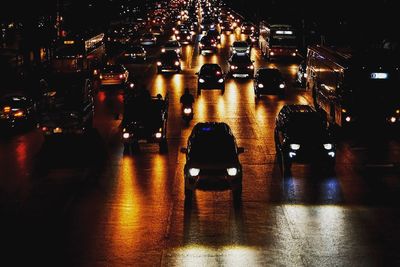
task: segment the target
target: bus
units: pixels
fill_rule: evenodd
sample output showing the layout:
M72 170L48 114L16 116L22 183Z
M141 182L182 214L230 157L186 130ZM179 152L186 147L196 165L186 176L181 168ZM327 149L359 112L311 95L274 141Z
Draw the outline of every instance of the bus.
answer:
M269 60L273 58L283 57L296 58L298 55L298 42L297 33L295 29L292 25L286 24L270 24L262 20L259 25L259 46L263 57Z
M105 34L103 33L98 34L87 37L74 36L72 39L67 37L60 40L56 43L51 61L51 66L53 71L62 73L79 72L87 71L94 75L98 74L100 64L101 64L105 56L105 47L104 40Z
M381 48L376 48L357 50L346 48L334 48L316 45L317 46L310 46L307 51L306 69L307 75L306 88L311 91L314 105L317 109L325 113L330 124L341 127L356 123L365 123L369 124L374 123L394 125L400 123L400 90L398 89L400 80L400 62L398 54Z

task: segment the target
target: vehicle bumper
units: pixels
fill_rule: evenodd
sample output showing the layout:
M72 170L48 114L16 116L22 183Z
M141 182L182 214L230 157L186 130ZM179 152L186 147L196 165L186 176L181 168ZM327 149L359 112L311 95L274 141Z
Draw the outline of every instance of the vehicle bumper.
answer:
M234 190L242 186L242 176L240 175L233 177L229 177L226 175L201 175L194 177L190 176L187 172L185 175L185 188L191 190L195 190L197 189L207 191L222 191L231 189Z

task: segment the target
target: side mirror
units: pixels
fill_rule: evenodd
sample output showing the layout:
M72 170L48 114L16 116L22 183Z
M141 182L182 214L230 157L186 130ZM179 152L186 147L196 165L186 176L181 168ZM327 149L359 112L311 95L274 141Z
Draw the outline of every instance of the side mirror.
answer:
M238 147L237 150L238 154L241 154L245 152L245 149L242 147Z
M183 147L180 149L180 151L181 153L186 154L187 152L187 148Z

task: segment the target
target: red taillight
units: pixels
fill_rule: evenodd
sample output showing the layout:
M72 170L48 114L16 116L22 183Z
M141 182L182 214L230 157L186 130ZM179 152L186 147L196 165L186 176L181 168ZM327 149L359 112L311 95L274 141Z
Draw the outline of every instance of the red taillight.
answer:
M119 77L121 79L123 79L125 76L126 75L120 74Z
M40 129L44 132L48 131L48 128L47 127L43 127Z
M11 107L7 106L3 108L4 113L9 113L11 111Z

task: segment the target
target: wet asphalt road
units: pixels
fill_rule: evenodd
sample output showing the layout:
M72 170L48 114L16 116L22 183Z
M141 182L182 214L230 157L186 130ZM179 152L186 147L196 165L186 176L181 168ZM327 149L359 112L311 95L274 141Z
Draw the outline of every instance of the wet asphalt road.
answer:
M168 154L159 154L157 145L142 145L140 154L123 156L123 147L120 140L120 120L115 120L115 114L122 112L123 91L107 88L99 90L96 100L95 129L87 138L76 138L45 143L40 131L31 130L0 138L0 236L2 261L8 263L2 266L262 266L389 266L400 265L398 252L400 213L398 206L400 197L400 148L398 135L383 134L377 135L370 129L361 130L339 141L336 175L327 176L308 166L294 165L292 178L282 179L275 156L273 133L275 117L285 103L310 103L310 94L295 85L293 81L297 66L296 62L264 62L256 48L251 53L256 67L275 66L283 72L288 85L286 98L282 100L274 96L265 96L255 101L251 80L227 80L225 95L221 96L218 91L205 91L196 99L194 120L187 127L181 119L179 98L187 86L195 95L197 80L195 74L204 63L215 62L227 70L229 46L235 39L244 38L240 34L224 35L217 55L199 56L197 48L191 45L183 47L182 74L156 75L155 59L160 47L149 48L151 57L148 63L126 65L139 83L147 85L152 95L169 93ZM240 158L244 168L242 208L234 208L230 192L197 192L191 207L184 205L183 175L184 157L178 150L185 145L193 125L202 121L224 121L230 125L240 145L247 150Z

